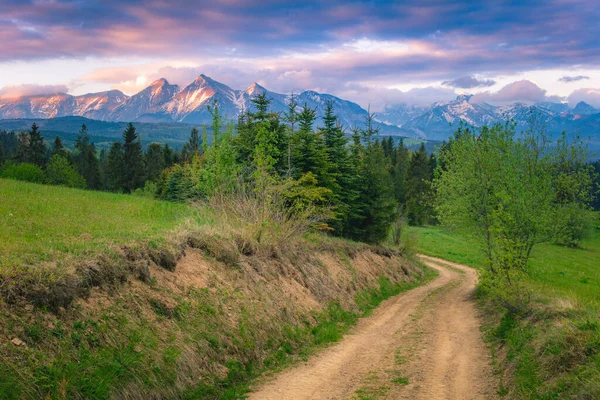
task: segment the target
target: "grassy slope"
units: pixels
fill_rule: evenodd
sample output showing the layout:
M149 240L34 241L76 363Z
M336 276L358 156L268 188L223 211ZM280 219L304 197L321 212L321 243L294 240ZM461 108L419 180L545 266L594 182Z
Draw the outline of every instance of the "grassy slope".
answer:
M536 247L530 261L530 276L527 283L533 288L536 295L527 315L513 315L483 299L482 306L488 312L484 328L490 341L494 344L493 351L501 356L496 359L499 375L503 376L499 393L517 399L552 399L567 398L588 399L599 398L600 393L600 276L598 269L600 262L600 215L596 212L589 236L577 250L555 244L541 244ZM476 240L472 238L459 236L440 227L410 228L410 232L417 238L419 252L478 267L483 264L483 258Z
M158 201L137 197L43 185L0 179L0 251L0 271L4 268L24 263L31 264L57 259L66 254L80 255L84 253L102 251L112 244L126 244L136 241L160 240L170 231L187 222L202 223L205 219L197 209L185 205Z
M261 373L305 356L312 349L339 339L349 327L385 298L423 283L435 275L431 270L421 274L409 265L410 274L397 267L399 262L409 264L405 259L377 256L366 245L328 238L311 237L277 256L284 258L242 257L241 264L227 265L207 256L202 262L211 267L198 270L198 277L208 286L198 289L173 284L184 272L166 271L151 265L152 280L141 282L130 274L121 285L96 285L88 300L75 300L74 305L51 312L44 306L34 307L26 303L7 303L0 297L0 399L87 398L107 399L112 397L213 399L238 398L247 391L249 381ZM0 179L0 287L16 278L10 275L13 266L32 265L25 273L39 270L37 263L70 257L86 262L113 250L113 245L163 241L184 224L189 228L208 223L210 219L191 207L130 196L77 190ZM319 303L312 311L290 297L281 280L312 290ZM317 257L320 252L336 259L350 279L333 281ZM372 267L374 258L385 264L371 273L361 274L352 265L355 256ZM121 260L118 255L97 266L104 267L115 261L125 269L132 260ZM149 262L141 251L132 263ZM48 282L34 279L38 292ZM287 269L286 277L272 274L282 268Z

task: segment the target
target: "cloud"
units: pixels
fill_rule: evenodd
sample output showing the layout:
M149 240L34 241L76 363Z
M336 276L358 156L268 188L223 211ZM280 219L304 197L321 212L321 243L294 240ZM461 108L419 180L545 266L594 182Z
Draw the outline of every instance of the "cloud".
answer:
M496 92L486 92L475 94L470 101L475 103L484 102L492 104L507 104L517 102L533 103L543 101L560 101L561 99L556 96L546 96L546 90L542 89L533 82L526 80L516 81L505 86Z
M582 88L574 91L569 95L567 99L571 107L573 107L579 102L583 101L591 105L596 108L600 108L600 89L588 88Z
M569 83L584 80L588 80L591 78L588 76L579 75L577 76L564 76L558 79L560 82Z
M442 81L442 85L451 87L468 89L472 88L481 87L486 87L493 86L496 82L491 79L478 79L472 76L465 76L450 80Z
M452 89L437 87L432 87L414 88L407 91L382 87L370 87L359 84L348 84L337 94L342 98L356 102L364 107L370 104L372 111L378 112L384 110L386 105L399 105L404 104L422 106L427 106L438 101L448 101L456 98L456 93Z
M0 98L16 98L26 96L44 95L49 94L67 93L68 89L66 85L45 85L25 84L20 85L11 85L0 88Z

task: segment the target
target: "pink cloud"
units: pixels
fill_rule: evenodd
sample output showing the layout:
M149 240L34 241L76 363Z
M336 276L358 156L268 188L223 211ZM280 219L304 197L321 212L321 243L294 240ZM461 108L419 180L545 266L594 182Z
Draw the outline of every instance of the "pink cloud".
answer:
M579 102L583 101L593 106L593 107L600 108L600 89L588 88L584 88L573 91L568 97L568 101L570 106L574 107Z
M16 98L26 96L31 96L64 93L68 92L68 89L66 85L45 85L25 84L20 85L12 85L6 86L0 89L0 98Z
M533 82L526 80L516 81L505 86L497 92L490 92L488 91L474 95L470 101L475 103L484 102L495 104L506 104L516 102L534 103L541 101L560 101L561 99L555 96L546 96L546 90L542 89Z

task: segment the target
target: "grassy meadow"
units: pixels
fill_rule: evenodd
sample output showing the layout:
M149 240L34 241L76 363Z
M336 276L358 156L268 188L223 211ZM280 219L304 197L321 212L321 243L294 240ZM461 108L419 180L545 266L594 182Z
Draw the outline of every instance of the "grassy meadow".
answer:
M592 221L586 238L577 249L554 243L542 243L535 246L530 261L529 282L537 288L539 292L552 297L557 296L571 298L584 303L600 307L600 212L589 214ZM417 251L429 255L472 266L478 268L484 264L484 257L479 243L475 238L461 235L449 231L442 227L410 227L408 232L416 237Z
M53 261L65 255L78 255L94 253L105 250L115 243L119 245L142 241L161 241L171 232L185 224L204 224L208 219L200 209L182 204L154 200L140 197L27 183L12 180L0 179L0 271L4 268L22 264L34 265L44 261Z

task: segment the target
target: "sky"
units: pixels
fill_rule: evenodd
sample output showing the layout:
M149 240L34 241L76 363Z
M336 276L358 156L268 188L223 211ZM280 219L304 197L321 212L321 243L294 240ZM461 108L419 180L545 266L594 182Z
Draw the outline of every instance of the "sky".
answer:
M273 91L285 93L307 89L330 93L379 111L387 105L407 103L421 105L450 100L459 94L474 93L474 100L500 104L512 102L561 101L574 105L581 100L600 108L600 4L598 0L490 1L331 1L215 0L210 2L155 0L0 0L0 97L66 92L76 95L114 89L133 95L160 77L185 86L201 73L237 89L245 88L255 81Z

